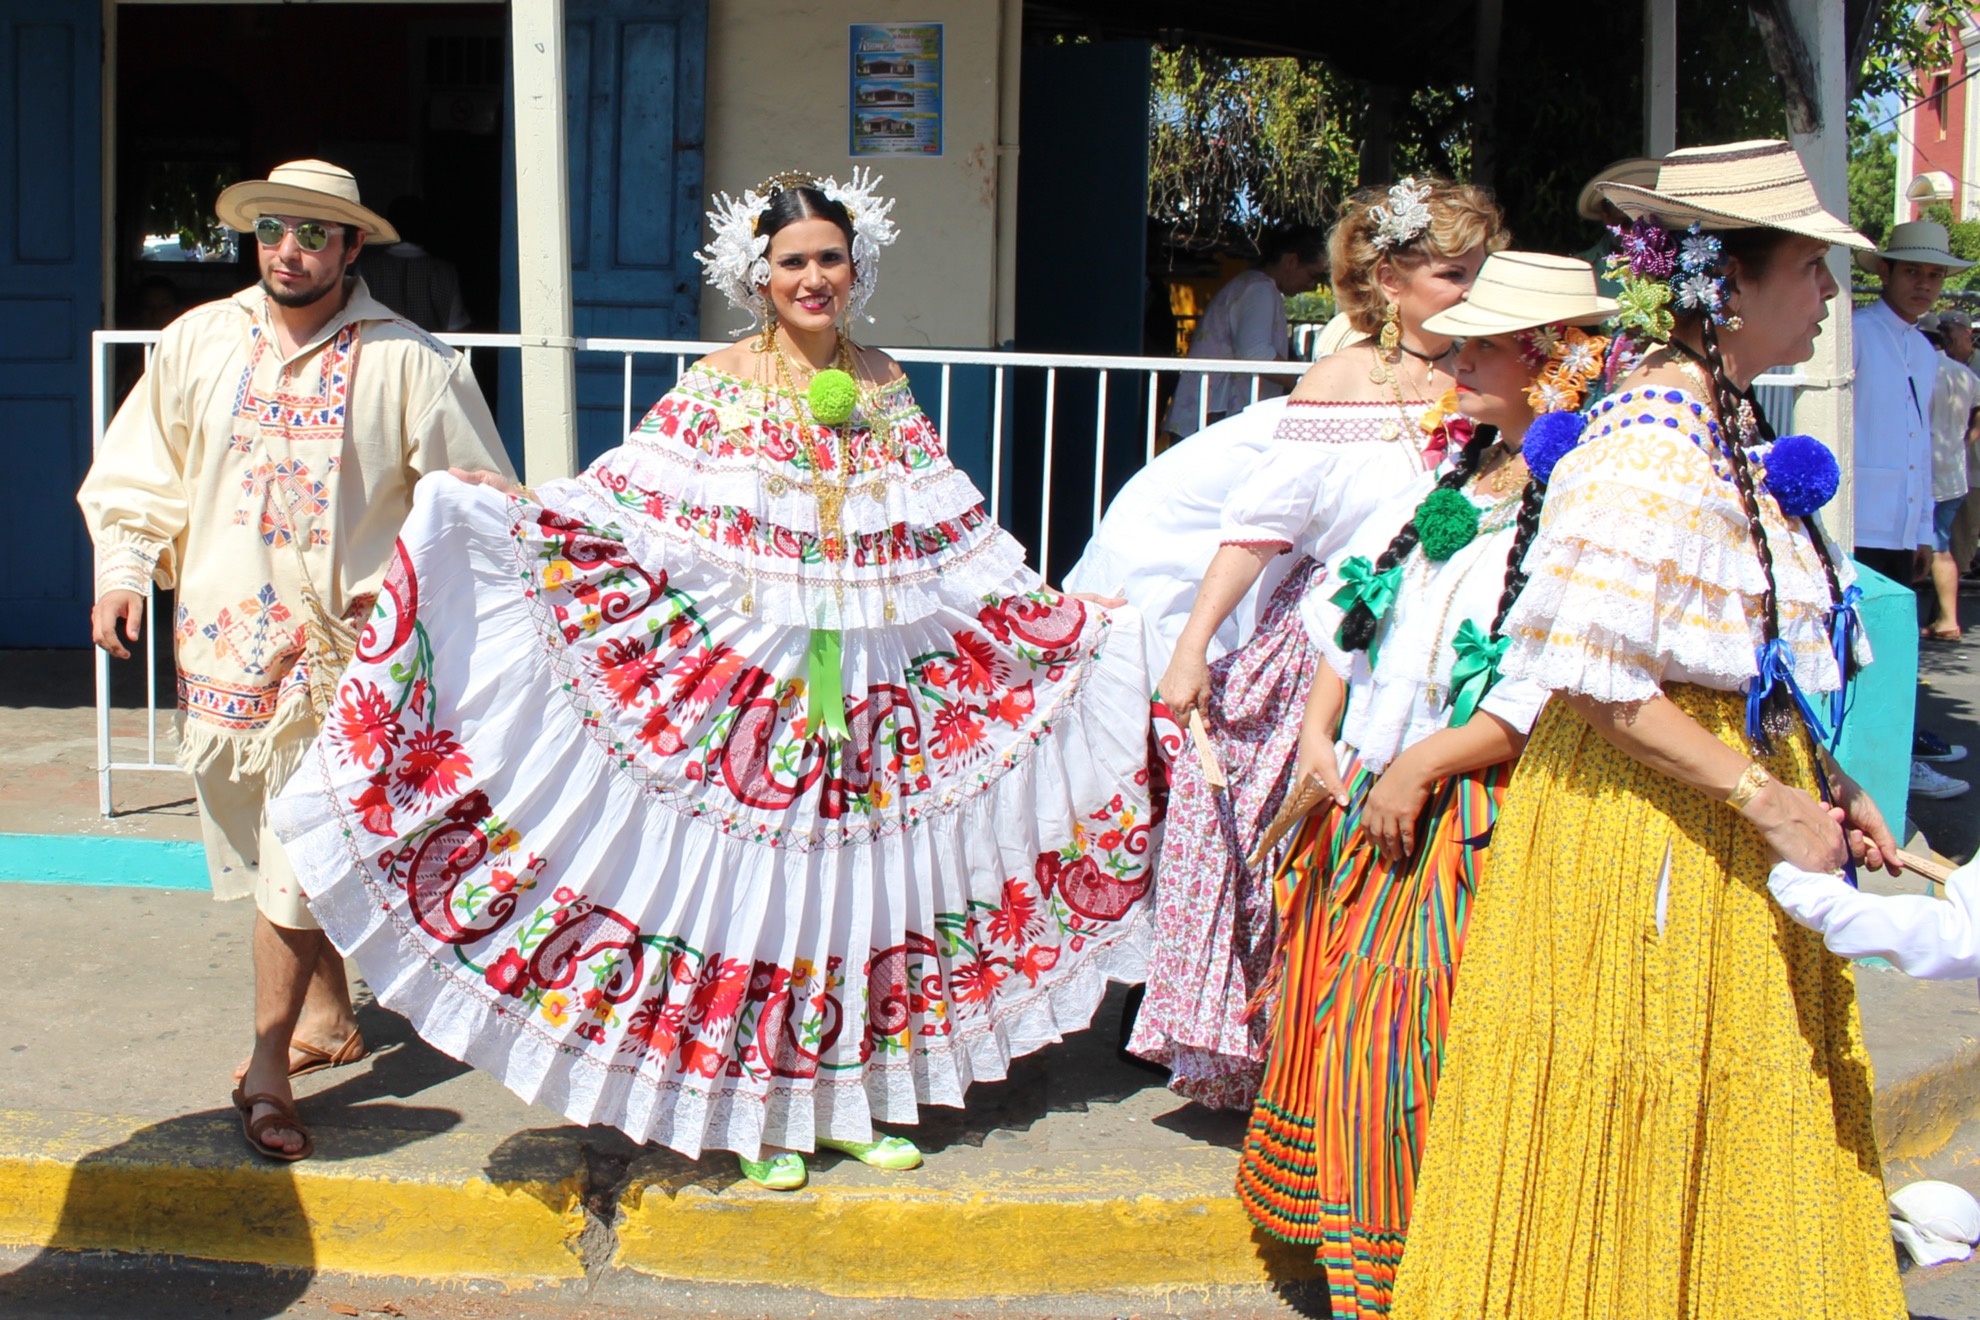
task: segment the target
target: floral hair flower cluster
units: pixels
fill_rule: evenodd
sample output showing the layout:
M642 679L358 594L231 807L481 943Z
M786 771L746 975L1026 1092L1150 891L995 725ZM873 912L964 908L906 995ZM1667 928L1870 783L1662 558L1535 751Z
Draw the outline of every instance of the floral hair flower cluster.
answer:
M879 249L894 242L899 230L889 216L894 201L876 193L882 177L856 166L843 184L834 176L822 177L803 171L779 173L735 199L726 193L717 194L707 217L714 238L693 256L703 266L705 282L723 293L732 306L749 314L753 324L762 323L770 308L763 291L769 280L768 237L757 233L758 224L777 194L790 187L809 185L845 207L853 225L852 260L855 280L848 299L848 320L861 315L876 286Z
M1413 241L1429 227L1432 217L1428 203L1433 189L1429 183L1421 183L1413 176L1406 176L1388 189L1388 203L1371 209L1370 215L1377 229L1370 241L1379 250L1388 251Z
M1606 276L1620 284L1618 320L1623 327L1655 340L1668 340L1674 332L1676 312L1696 312L1717 325L1738 329L1738 319L1728 308L1724 251L1720 239L1695 222L1680 236L1650 220L1638 218L1625 225L1609 227L1615 238L1615 250L1610 257Z
M1529 404L1537 414L1578 411L1585 399L1589 385L1602 374L1609 338L1590 334L1575 326L1556 323L1517 332L1514 337L1525 363L1539 372L1526 393Z

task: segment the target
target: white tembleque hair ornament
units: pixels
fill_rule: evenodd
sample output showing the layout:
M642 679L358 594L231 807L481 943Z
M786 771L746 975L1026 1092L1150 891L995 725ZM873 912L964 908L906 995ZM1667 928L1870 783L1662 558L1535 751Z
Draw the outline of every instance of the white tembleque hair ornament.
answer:
M1414 176L1406 176L1391 187L1387 205L1374 207L1370 213L1376 224L1376 232L1371 240L1375 247L1385 251L1409 242L1419 236L1431 223L1431 214L1428 203L1432 190L1431 184L1418 182Z
M845 207L853 225L852 259L855 279L849 298L848 317L861 315L876 286L879 249L896 241L899 229L889 217L894 201L877 195L875 189L882 180L868 169L855 167L843 185L833 175L824 178L802 171L781 173L736 198L720 192L707 215L714 236L705 249L693 255L703 266L706 283L722 292L730 304L752 317L750 330L764 321L770 311L763 290L769 280L768 237L757 234L758 224L778 193L792 187L811 186Z

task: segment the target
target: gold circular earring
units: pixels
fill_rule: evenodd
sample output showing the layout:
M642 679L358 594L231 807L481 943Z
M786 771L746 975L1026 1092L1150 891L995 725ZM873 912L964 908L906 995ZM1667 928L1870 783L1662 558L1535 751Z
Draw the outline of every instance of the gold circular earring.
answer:
M1370 381L1377 384L1390 384L1395 380L1394 366L1400 359L1400 322L1399 309L1395 303L1390 302L1385 305L1382 324L1379 333L1375 365L1370 372Z

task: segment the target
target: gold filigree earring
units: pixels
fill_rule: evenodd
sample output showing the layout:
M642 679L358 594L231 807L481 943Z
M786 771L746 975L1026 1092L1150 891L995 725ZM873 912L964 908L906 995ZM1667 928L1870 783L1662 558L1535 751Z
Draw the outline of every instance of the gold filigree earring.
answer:
M1400 320L1399 309L1395 303L1390 302L1385 305L1382 324L1379 332L1376 362L1370 373L1370 381L1379 384L1388 384L1394 381L1394 365L1400 361Z

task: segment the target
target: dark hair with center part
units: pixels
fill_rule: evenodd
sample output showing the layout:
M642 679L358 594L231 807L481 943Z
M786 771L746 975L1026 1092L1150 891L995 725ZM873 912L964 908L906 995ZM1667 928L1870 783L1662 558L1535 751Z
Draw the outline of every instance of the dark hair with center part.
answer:
M770 239L784 227L801 220L817 218L829 221L839 228L845 239L849 257L854 239L853 222L845 206L814 187L800 185L782 189L773 195L767 208L757 221L756 234Z

